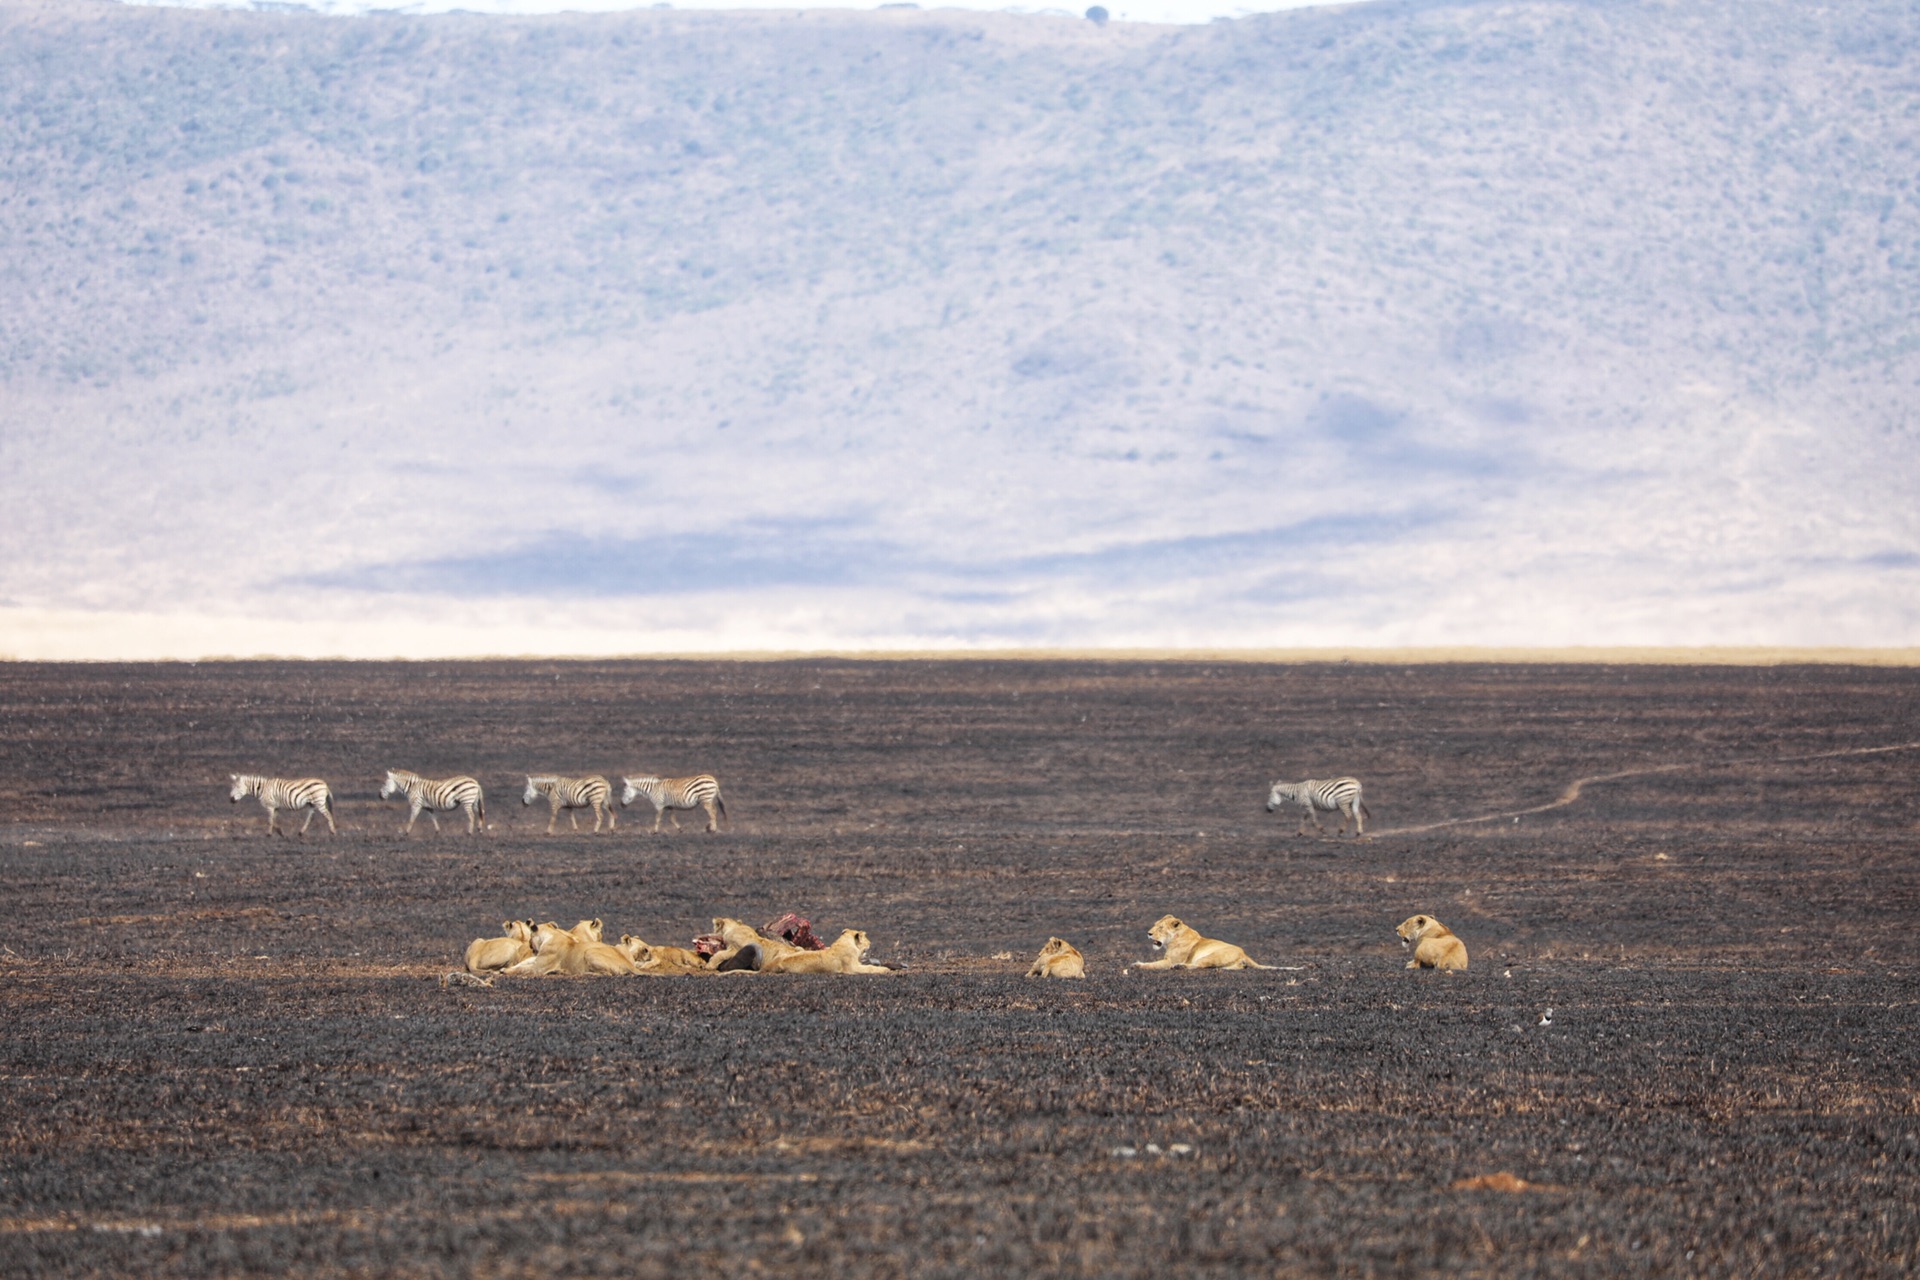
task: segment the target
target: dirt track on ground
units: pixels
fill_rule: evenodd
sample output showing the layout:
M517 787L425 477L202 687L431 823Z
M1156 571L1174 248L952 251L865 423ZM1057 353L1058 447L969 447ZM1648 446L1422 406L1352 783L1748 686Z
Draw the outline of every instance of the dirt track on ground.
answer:
M1920 915L1920 750L1822 756L1920 739L1920 672L1900 669L820 662L774 663L241 664L150 667L0 665L0 873L15 922L0 952L0 1274L86 1273L741 1274L1897 1274L1920 1263L1920 1039L1911 938ZM737 977L517 981L471 991L439 984L468 941L509 917L604 918L610 931L683 944L716 913L762 921L791 908L826 932L858 925L903 972L876 978ZM517 803L525 771L716 772L725 784L731 831L653 836L631 811L616 834L544 836L546 813ZM374 798L385 767L477 774L489 789L489 832L397 835L405 810ZM258 804L226 801L229 772L323 775L338 792L342 835L268 841ZM1261 811L1268 780L1342 773L1365 782L1377 840L1294 837L1295 816ZM1154 918L1174 912L1288 972L1129 975ZM1392 926L1417 910L1446 920L1473 949L1466 975L1408 974ZM1050 933L1086 951L1086 982L1037 984L1019 976ZM1543 813L1577 779L1626 773Z

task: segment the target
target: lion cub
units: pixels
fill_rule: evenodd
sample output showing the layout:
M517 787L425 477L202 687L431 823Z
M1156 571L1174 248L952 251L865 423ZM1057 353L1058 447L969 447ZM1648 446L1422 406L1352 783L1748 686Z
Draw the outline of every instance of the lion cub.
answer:
M1416 915L1402 922L1396 930L1405 947L1412 948L1413 956L1405 967L1409 969L1424 968L1447 970L1464 970L1468 968L1468 954L1463 942L1438 920L1426 915Z
M1026 976L1068 979L1077 979L1086 977L1083 954L1066 940L1056 937L1050 937L1049 941L1041 950Z
M683 973L707 971L707 961L688 948L649 944L636 935L623 935L616 947L643 972L656 973Z
M1158 970L1178 968L1203 969L1266 969L1271 967L1254 962L1242 948L1219 940L1209 939L1174 916L1162 916L1148 932L1154 950L1164 952L1163 957L1153 961L1135 962L1132 967Z
M465 952L465 967L468 972L477 974L483 972L503 969L527 959L533 954L531 945L534 925L532 921L513 920L502 922L503 937L474 939Z

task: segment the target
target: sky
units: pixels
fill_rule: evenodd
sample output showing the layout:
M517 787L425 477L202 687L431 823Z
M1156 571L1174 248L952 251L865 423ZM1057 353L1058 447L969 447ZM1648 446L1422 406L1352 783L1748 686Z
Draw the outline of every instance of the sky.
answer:
M1821 15L1782 0L1661 7L1547 3L1330 6L1182 29L938 13L525 22L386 20L325 0L339 20L107 7L117 37L91 47L56 16L0 30L0 109L14 102L0 167L37 183L28 200L0 201L0 389L0 657L440 655L828 650L1616 646L1909 647L1920 637L1920 311L1920 201L1908 162L1920 21L1889 0Z
M866 4L856 0L827 0L811 4L781 3L748 4L733 0L677 0L673 5L625 2L621 0L418 0L412 3L390 3L379 0L309 0L304 4L209 3L204 0L134 0L139 3L160 3L170 7L279 9L304 7L317 12L345 15L372 12L425 14L461 11L495 14L540 14L570 12L609 12L654 7L711 10L833 8L870 9L889 7L951 8L1030 14L1057 14L1079 18L1087 6L996 3L992 0L946 0L906 6ZM1105 6L1114 20L1148 23L1199 24L1285 9L1312 7L1301 0L1285 0L1249 5L1223 0L1111 0Z

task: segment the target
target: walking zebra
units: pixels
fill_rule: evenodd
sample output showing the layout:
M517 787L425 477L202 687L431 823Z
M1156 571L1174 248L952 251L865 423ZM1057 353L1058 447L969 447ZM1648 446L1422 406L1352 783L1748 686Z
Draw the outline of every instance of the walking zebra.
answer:
M605 778L596 775L582 778L567 778L554 775L528 775L523 805L530 805L541 795L546 796L550 807L550 820L547 833L552 835L559 811L590 808L594 811L594 833L599 831L603 810L607 819L609 832L614 829L615 811L611 802L611 787ZM570 812L569 817L574 831L578 830L577 816Z
M468 776L457 776L441 780L428 779L410 771L389 769L379 796L384 800L404 791L410 803L410 815L402 834L409 834L422 811L427 811L436 831L440 830L435 811L465 810L471 835L476 829L476 823L484 826L484 794L477 780Z
M1364 819L1370 815L1362 801L1362 788L1359 781L1350 776L1323 780L1310 779L1299 783L1273 782L1266 805L1267 812L1274 812L1281 804L1299 804L1318 832L1324 832L1318 817L1318 811L1338 812L1343 816L1337 835L1344 833L1348 818L1354 819L1357 835L1364 834ZM1305 833L1305 819L1296 834Z
M233 774L230 800L235 803L248 795L256 795L267 812L269 820L268 835L278 834L275 823L278 808L299 809L305 807L310 810L298 834L305 835L315 813L323 815L326 819L330 834L337 834L332 809L332 798L327 782L314 778L291 780L250 775Z
M653 832L659 832L662 815L668 817L677 832L680 828L673 810L691 810L697 807L705 809L708 819L708 833L717 832L716 807L720 816L725 816L725 804L716 778L708 773L689 777L667 779L653 776L623 777L622 805L629 805L642 795L646 796L657 809Z

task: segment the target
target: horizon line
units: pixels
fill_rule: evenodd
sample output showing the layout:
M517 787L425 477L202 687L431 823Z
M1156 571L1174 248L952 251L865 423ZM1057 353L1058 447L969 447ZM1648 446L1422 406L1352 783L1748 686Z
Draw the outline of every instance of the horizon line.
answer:
M1109 647L1084 646L968 648L846 648L638 651L617 654L541 653L363 656L259 653L206 655L192 658L22 658L0 653L0 664L11 666L68 665L180 665L262 663L474 663L539 662L593 664L629 662L780 662L818 660L861 662L1008 662L1012 661L1233 663L1287 665L1346 663L1357 665L1431 665L1505 663L1528 665L1653 665L1764 666L1802 665L1920 667L1920 648L1774 645L1634 646L1499 645L1255 647L1251 646Z

